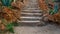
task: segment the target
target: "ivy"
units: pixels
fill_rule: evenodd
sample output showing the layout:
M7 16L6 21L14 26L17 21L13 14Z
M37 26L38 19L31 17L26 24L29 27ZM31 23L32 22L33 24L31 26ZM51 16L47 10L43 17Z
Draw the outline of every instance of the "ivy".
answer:
M11 23L9 24L7 24L6 27L8 31L14 33L13 26L13 24Z

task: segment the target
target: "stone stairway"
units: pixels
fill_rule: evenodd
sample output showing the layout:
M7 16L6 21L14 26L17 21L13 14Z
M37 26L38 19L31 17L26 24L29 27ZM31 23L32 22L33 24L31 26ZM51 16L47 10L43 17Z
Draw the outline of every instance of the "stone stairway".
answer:
M22 9L22 12L21 12L21 21L19 21L20 22L19 25L22 25L22 26L17 26L17 27L14 27L15 34L60 34L60 27L55 25L55 24L47 24L47 25L43 25L43 27L40 27L40 26L35 26L35 25L42 25L42 24L39 23L46 23L42 21L42 18L43 18L42 10L39 10L38 3L37 3L37 0L28 0L28 4ZM32 27L32 26L34 26ZM42 22L41 21L42 21ZM48 22L47 22L48 23ZM51 22L52 23L52 22Z
M36 23L34 24L41 23L41 21L40 21L42 18L42 10L40 10L38 4L37 0L28 0L28 4L22 9L21 16L21 21L18 22L22 23L26 24L26 23L31 24L34 23L32 24Z

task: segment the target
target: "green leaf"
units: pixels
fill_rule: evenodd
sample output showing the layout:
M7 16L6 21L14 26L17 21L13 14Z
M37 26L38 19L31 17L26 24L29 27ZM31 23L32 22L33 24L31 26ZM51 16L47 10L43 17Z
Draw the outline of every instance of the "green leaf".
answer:
M14 33L14 29L12 28L10 28L9 31L10 32Z
M13 26L13 24L9 23L11 24L7 24L6 26L7 30L8 30L13 33L14 33Z
M51 14L52 16L53 10L54 9L50 9L49 14Z

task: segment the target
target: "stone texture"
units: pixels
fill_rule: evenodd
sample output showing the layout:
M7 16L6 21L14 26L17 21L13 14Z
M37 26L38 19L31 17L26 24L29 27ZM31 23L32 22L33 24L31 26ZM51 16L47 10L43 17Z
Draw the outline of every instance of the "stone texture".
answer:
M15 34L60 34L60 28L55 25L48 24L48 25L41 27L34 26L36 27L30 26L21 26L15 27Z

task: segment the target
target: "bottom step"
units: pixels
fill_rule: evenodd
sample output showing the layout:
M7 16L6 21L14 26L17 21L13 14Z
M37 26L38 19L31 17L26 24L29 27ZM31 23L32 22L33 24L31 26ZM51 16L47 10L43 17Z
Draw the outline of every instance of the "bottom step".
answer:
M39 23L41 24L37 23L18 23L19 26L45 26L47 24Z
M37 23L41 21L19 21L17 22L24 23Z
M36 26L38 24L34 23L19 23L20 26Z

